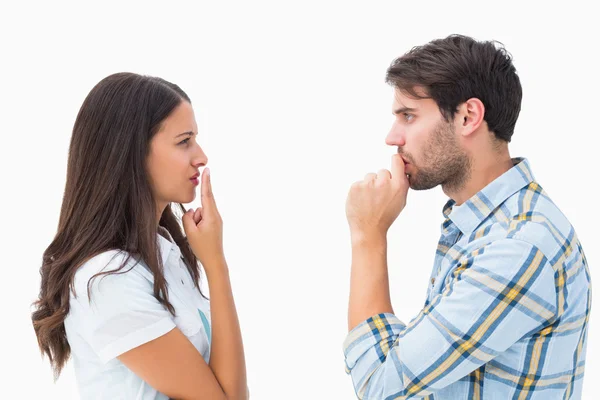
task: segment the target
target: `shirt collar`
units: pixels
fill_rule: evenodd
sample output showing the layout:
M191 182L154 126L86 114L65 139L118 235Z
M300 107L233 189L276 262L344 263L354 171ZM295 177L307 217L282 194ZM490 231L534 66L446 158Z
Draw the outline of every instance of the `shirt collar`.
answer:
M159 226L157 236L158 244L161 254L162 264L164 267L167 263L168 258L172 250L177 250L177 246L174 242L172 237L166 228Z
M447 231L451 222L455 224L465 236L472 233L492 212L512 195L535 180L527 158L513 158L513 167L497 178L476 194L460 206L455 206L455 201L451 199L447 202L443 209L443 214L446 219L442 225L442 230Z

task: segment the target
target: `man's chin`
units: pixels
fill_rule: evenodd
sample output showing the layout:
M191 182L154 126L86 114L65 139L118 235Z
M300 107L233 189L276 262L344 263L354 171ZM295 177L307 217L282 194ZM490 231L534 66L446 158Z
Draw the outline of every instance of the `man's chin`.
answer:
M428 183L420 181L419 179L412 176L408 177L409 182L409 186L411 190L420 191L429 190L439 186L439 183L435 184Z

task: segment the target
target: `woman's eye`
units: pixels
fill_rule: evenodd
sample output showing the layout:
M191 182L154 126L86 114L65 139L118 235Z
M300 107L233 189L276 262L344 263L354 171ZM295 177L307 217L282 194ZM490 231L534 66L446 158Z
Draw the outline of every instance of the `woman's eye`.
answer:
M191 138L186 138L188 139L185 139L177 144L180 144L178 145L187 144L190 139Z

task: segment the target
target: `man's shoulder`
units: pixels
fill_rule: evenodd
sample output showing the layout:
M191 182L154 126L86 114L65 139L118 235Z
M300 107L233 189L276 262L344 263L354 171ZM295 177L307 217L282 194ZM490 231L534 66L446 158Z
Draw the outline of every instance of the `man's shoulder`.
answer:
M518 240L527 242L541 250L547 258L552 259L560 252L564 252L576 242L577 238L574 228L568 219L543 188L536 182L532 182L508 198L501 207L508 220L503 220L503 227L502 238Z

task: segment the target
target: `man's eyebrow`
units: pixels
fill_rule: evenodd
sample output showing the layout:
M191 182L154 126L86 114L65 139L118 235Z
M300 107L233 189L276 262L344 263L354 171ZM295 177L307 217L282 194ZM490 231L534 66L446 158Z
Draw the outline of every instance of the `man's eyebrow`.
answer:
M188 132L184 132L179 134L174 138L179 138L179 137L184 135L193 136L194 134L194 132L192 131L186 131Z
M408 112L414 112L417 110L414 108L406 107L402 107L393 111L393 114L396 115Z

